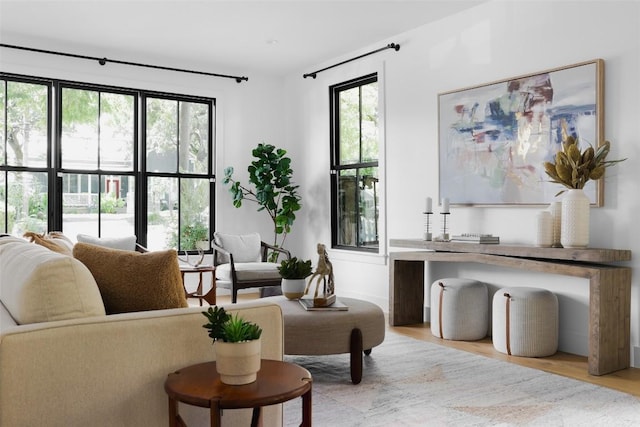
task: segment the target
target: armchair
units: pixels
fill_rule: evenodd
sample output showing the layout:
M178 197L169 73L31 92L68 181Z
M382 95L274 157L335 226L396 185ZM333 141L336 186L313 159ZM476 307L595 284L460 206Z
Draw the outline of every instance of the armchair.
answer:
M218 287L230 289L232 296L232 303L236 303L238 290L250 288L261 288L281 285L281 277L278 271L278 263L267 262L268 251L275 251L284 255L287 259L291 258L290 252L285 249L270 245L262 241L258 233L243 235L234 235L215 232L212 244L213 254L213 261L216 268L216 283Z

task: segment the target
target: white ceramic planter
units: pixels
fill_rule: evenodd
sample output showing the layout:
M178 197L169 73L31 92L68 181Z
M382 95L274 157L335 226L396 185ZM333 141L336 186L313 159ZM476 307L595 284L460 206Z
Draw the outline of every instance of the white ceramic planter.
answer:
M282 279L281 286L283 295L290 300L300 299L304 294L306 286L306 279Z
M590 200L583 190L579 189L570 189L564 195L562 201L561 224L561 242L563 247L568 248L582 248L587 247L589 243L590 211Z
M248 384L254 382L257 377L257 373L260 369L261 363L261 339L236 343L231 343L219 341L215 342L214 346L216 354L216 368L220 376L222 382L229 385L239 385Z

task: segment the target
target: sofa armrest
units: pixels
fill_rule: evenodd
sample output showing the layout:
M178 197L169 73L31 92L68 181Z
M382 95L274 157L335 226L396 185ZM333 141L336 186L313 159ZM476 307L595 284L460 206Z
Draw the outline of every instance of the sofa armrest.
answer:
M0 337L0 425L95 426L117 426L168 425L167 395L164 391L164 382L168 374L188 365L215 360L215 354L211 340L202 325L206 323L201 307L132 313L8 327ZM283 323L280 307L263 299L227 306L227 310L261 326L263 330L262 358L283 360ZM188 425L208 425L208 410L189 406L180 407L180 411ZM226 411L223 425L249 425L251 410ZM264 409L265 425L282 425L282 406L278 405Z

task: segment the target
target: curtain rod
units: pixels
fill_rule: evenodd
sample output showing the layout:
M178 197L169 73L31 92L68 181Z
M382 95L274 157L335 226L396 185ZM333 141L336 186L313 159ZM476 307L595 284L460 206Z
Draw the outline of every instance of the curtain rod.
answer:
M302 78L312 77L315 79L318 73L322 72L327 70L344 64L364 57L372 54L380 52L387 49L393 49L397 52L400 48L400 45L395 43L390 43L384 47L375 50L358 56L341 62L327 67L313 72L304 74Z
M99 64L103 66L108 62L118 64L142 67L164 70L179 72L226 78L235 79L237 83L241 83L243 81L248 81L248 77L242 76L243 77L237 76L183 69L146 64L110 59L105 57L101 58L89 56L39 49L0 43L0 47L36 52L75 58L98 61Z

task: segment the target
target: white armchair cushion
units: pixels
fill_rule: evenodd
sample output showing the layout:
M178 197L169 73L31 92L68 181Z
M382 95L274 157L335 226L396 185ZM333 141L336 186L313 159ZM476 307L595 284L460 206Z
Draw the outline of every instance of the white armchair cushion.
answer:
M257 262L261 261L261 238L259 234L255 233L243 235L235 235L216 232L214 234L214 239L215 243L231 253L233 256L234 263L240 263Z
M127 236L121 237L114 237L108 238L104 237L100 238L89 235L83 234L77 234L77 241L81 243L86 243L109 248L114 249L126 250L131 251L135 251L136 247L136 236L134 235Z
M255 262L235 263L234 259L234 263L238 280L242 281L257 280L268 280L280 278L280 274L277 268L280 264L267 262ZM216 276L217 280L232 282L231 274L230 263L218 265L216 268Z

